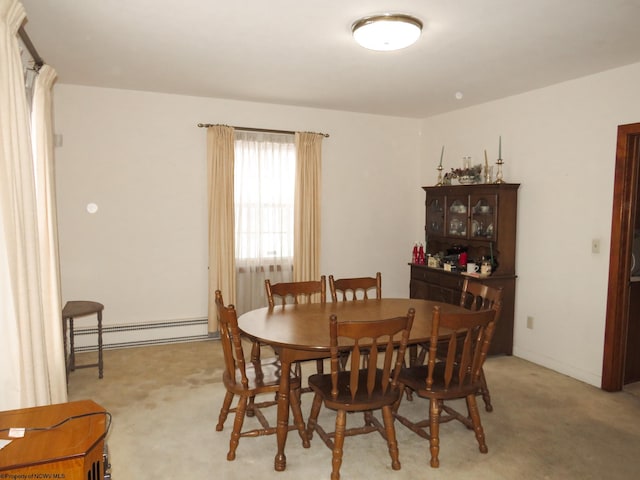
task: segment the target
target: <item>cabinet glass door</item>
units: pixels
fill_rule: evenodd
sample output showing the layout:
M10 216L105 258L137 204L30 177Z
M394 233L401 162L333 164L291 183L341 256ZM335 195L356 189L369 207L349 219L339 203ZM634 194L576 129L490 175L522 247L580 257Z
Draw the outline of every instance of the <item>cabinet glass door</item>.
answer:
M470 238L495 240L496 230L496 222L497 200L496 195L472 195L470 198L471 212L470 218L471 224Z
M445 201L444 196L440 197L433 197L429 199L429 202L426 207L426 227L428 235L443 236L445 233L444 229L445 217Z
M447 235L451 237L467 237L468 231L468 222L469 216L468 207L468 198L465 194L464 196L453 196L447 198Z

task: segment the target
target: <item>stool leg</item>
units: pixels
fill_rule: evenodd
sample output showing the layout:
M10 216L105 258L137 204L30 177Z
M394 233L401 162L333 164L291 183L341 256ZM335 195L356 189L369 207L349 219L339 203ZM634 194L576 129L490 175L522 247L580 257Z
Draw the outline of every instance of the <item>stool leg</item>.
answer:
M69 317L69 341L70 345L69 360L69 371L75 371L75 359L74 336L74 321L73 317Z
M103 379L103 352L102 329L102 311L98 311L97 315L98 319L98 361L99 375L99 379Z
M67 332L67 318L62 318L63 339L64 353L65 369L66 379L68 385L69 363L68 353Z

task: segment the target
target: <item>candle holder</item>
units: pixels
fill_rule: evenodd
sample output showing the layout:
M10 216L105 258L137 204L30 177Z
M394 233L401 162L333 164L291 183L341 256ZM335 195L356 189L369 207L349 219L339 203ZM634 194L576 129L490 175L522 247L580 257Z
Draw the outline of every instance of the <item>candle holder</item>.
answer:
M500 184L505 183L503 179L502 166L504 162L501 158L498 158L496 162L497 168L495 184Z
M440 164L437 168L438 172L438 180L435 186L443 186L443 177L442 172L444 167Z
M488 163L485 163L484 172L484 183L487 184L493 183L492 182L493 167L489 167Z

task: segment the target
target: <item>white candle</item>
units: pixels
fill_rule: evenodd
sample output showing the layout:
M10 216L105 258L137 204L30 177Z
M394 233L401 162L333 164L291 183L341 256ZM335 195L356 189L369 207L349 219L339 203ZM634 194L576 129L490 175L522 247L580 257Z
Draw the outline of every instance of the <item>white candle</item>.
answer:
M501 136L499 136L499 159L501 159Z
M444 144L442 147L441 153L440 162L439 166L443 166L442 165L444 150Z

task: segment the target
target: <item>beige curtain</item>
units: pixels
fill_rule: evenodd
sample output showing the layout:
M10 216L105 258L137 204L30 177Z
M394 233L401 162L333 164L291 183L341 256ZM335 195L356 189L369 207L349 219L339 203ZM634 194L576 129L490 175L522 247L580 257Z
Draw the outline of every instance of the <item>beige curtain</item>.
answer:
M0 364L0 410L56 403L66 401L66 390L60 387L60 378L64 378L64 366L55 352L58 345L62 346L62 337L52 338L61 321L61 314L59 310L51 317L49 300L46 295L59 295L55 286L47 284L49 276L41 267L41 249L38 215L41 210L36 199L36 178L32 153L29 113L26 96L17 33L25 17L24 7L16 0L0 0L0 103L0 350L2 357Z
M218 332L217 308L215 304L214 291L220 289L226 304L235 303L236 293L234 231L235 226L234 215L234 129L230 127L217 125L208 127L207 132L208 195L209 215L209 256L208 327L209 333Z
M306 132L296 132L296 153L297 157L296 168L295 202L294 213L294 250L293 281L299 281L316 280L320 278L320 230L321 222L320 213L321 163L321 149L323 136L319 134Z

